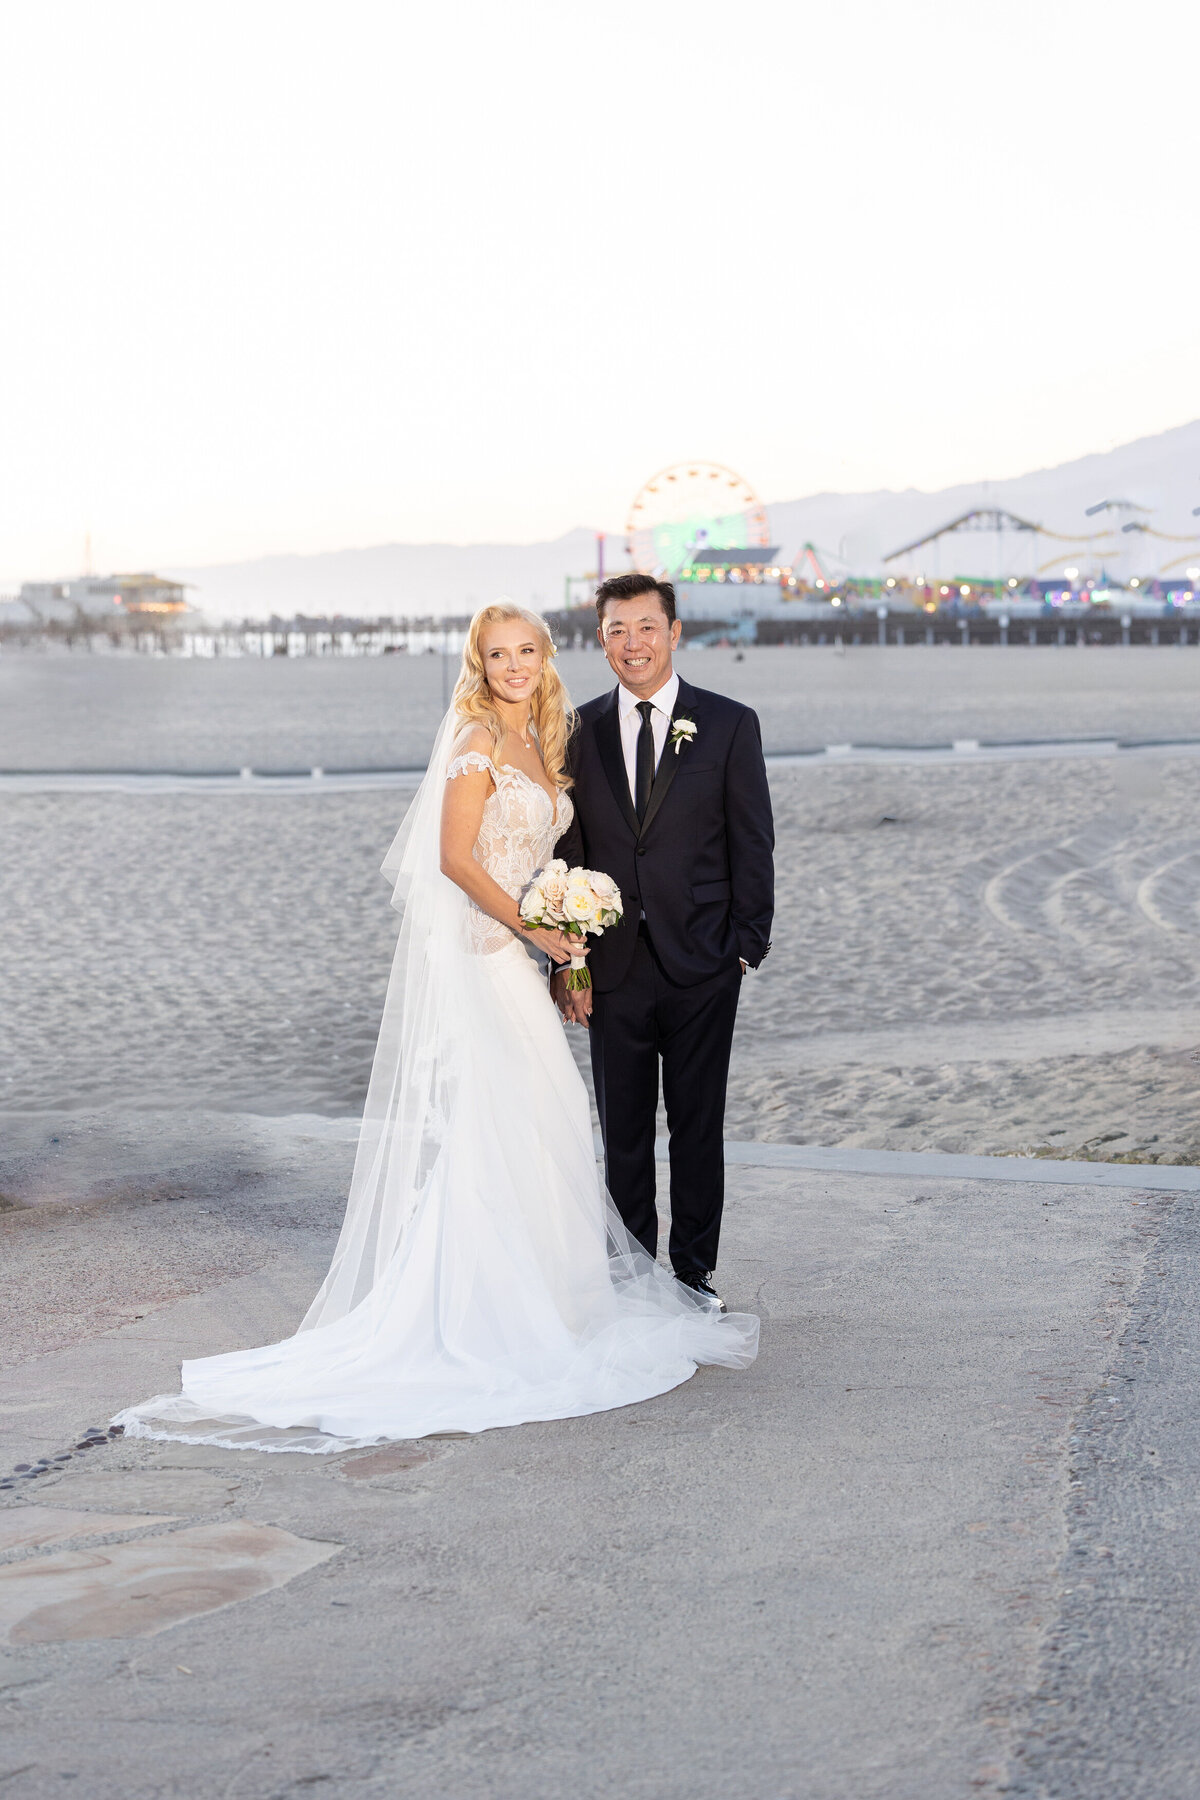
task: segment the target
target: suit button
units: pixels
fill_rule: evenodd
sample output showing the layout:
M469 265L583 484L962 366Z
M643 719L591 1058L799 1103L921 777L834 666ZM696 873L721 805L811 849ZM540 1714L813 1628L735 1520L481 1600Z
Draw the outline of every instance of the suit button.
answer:
M637 856L642 856L646 853L644 846L638 846L636 852Z

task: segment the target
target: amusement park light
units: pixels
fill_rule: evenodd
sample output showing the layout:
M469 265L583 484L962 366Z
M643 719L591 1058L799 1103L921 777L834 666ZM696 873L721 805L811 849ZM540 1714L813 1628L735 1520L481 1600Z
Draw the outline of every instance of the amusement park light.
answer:
M815 584L817 588L824 589L826 584L823 579L818 578Z
M896 585L896 578L888 577L885 585L889 588L894 588Z
M1018 583L1017 578L1008 578L1008 585L1011 589L1017 587Z
M1200 568L1189 568L1186 572L1188 579L1193 582L1200 581Z
M838 608L842 604L840 596L834 595L831 600L831 605Z
M948 596L950 592L950 588L943 584L940 589L940 593L944 596Z
M1078 578L1079 570L1074 567L1069 567L1064 570L1064 577L1072 582Z
M969 584L962 584L960 587L960 594L963 596L969 596L971 589Z
M1130 577L1130 587L1136 588L1140 586L1140 580L1136 577Z

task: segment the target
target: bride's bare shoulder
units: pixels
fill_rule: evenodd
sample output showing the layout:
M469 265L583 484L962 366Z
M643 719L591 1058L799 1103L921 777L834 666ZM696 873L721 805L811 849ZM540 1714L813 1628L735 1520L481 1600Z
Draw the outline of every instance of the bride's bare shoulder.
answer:
M491 758L492 744L492 736L486 726L477 722L468 721L463 724L453 742L452 754L456 755L479 751Z
M472 773L489 774L494 769L492 736L486 727L477 723L466 723L455 738L451 747L448 775L452 776Z

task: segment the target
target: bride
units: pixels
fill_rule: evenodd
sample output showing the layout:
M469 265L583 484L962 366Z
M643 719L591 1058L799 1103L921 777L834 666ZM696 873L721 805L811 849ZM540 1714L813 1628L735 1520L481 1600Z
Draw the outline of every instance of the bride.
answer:
M516 898L572 820L566 745L572 719L547 627L535 613L504 601L481 609L471 623L451 707L438 732L428 770L383 867L403 916L368 1093L345 1218L329 1272L295 1335L279 1343L183 1363L180 1395L162 1395L115 1415L130 1436L322 1454L379 1442L582 1415L647 1399L685 1382L700 1362L745 1367L757 1353L758 1319L719 1312L645 1255L620 1222L598 1175L588 1100L535 953L563 963L569 951L561 933L524 927Z

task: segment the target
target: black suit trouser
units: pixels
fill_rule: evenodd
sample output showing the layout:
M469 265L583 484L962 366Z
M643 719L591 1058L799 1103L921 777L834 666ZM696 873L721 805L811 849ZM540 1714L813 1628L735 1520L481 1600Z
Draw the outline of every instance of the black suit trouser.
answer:
M661 1057L663 1094L670 1136L671 1263L677 1271L712 1271L716 1265L724 1192L723 1127L729 1061L742 973L738 963L693 987L679 987L666 976L642 924L630 969L617 988L593 994L590 1047L595 1091L604 1143L607 1186L630 1234L654 1257L658 1232L654 1146Z

